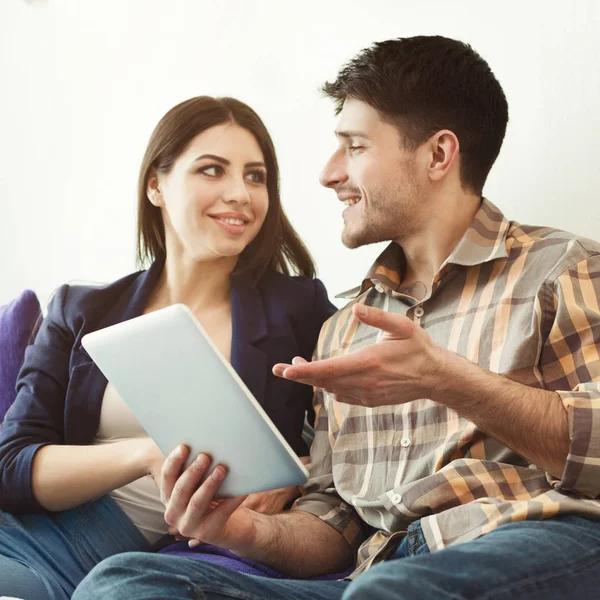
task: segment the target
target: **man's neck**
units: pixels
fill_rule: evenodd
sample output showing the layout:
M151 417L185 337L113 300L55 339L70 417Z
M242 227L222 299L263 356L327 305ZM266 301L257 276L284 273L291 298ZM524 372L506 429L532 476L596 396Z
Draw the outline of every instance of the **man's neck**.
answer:
M423 221L422 226L413 234L397 241L402 248L406 258L406 271L401 286L401 291L421 300L431 288L432 281L446 260L455 248L469 227L480 206L481 198L473 194L462 193L444 198L432 205L433 209Z

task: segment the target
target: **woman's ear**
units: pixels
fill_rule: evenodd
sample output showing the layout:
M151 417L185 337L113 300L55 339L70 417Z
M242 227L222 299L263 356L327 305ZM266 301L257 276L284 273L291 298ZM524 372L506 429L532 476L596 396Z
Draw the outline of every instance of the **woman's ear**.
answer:
M146 193L149 200L154 206L161 207L164 205L163 199L159 183L158 174L155 167L153 167L150 173L147 184Z

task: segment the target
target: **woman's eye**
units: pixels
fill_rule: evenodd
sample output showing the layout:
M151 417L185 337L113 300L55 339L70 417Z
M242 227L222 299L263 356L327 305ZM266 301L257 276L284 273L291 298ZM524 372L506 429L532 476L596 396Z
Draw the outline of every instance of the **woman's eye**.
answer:
M351 152L353 152L364 148L364 146L349 146L348 149Z
M221 174L222 174L223 170L221 166L217 165L210 165L199 169L199 172L206 175L213 177L215 177Z
M255 183L265 184L267 178L266 176L266 172L261 170L255 170L257 171L252 171L248 172L247 177L252 181Z

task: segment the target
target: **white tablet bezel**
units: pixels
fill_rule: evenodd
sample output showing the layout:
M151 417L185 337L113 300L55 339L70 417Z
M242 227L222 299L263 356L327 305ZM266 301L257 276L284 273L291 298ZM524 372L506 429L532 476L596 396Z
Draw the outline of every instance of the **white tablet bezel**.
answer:
M229 472L219 491L221 496L238 496L280 487L305 484L308 472L262 407L186 305L176 304L85 335L82 339L82 345L146 430L166 455L182 442L191 447L190 460L201 451L208 451L214 458L213 467L220 462L220 455L227 456ZM216 378L220 386L210 388L212 405L201 399L207 388L200 389L200 382ZM242 428L251 447L227 435L226 419L239 434ZM159 352L161 347L178 348L178 337L185 354L179 357ZM236 415L224 414L225 408L237 410L243 422L232 422ZM193 416L179 420L173 426L173 411ZM181 391L166 399L165 388ZM202 435L206 439L211 438L210 448L202 447ZM198 430L194 439L191 418L195 418ZM214 397L220 395L222 405L215 405ZM182 432L179 439L175 428ZM171 420L169 428L163 423ZM192 386L198 390L188 390Z

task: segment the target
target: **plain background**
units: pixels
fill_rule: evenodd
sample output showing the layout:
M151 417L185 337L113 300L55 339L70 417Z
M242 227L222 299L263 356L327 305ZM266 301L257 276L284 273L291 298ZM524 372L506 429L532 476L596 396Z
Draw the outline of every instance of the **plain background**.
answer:
M412 2L397 0L241 1L223 0L1 0L0 13L0 305L28 287L35 290L44 304L56 286L68 280L111 281L134 270L136 182L139 165L150 133L161 116L175 104L194 95L232 95L246 101L261 115L274 138L281 166L283 203L288 215L313 254L331 296L357 284L383 246L379 245L351 251L341 246L341 206L333 193L318 186L318 172L335 146L333 105L319 96L318 87L325 80L334 78L340 66L359 50L377 40L421 34L441 34L468 42L488 61L505 90L510 105L510 123L502 151L483 192L513 220L563 228L591 238L600 238L598 143L600 139L600 77L598 41L600 3L593 0L495 1L467 0Z

